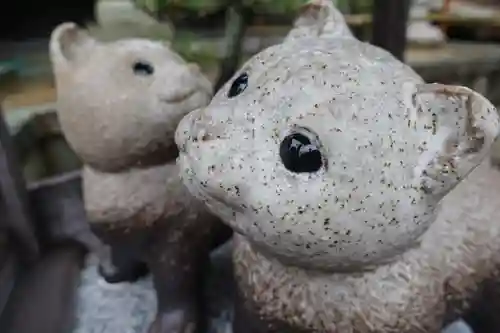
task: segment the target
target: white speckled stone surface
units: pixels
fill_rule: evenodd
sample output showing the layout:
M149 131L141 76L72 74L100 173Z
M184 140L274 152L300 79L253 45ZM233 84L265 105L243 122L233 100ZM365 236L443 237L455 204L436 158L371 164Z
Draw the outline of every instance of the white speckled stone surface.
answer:
M341 14L329 0L311 0L304 7L284 41L253 55L214 97L208 106L191 112L181 120L176 131L181 177L191 193L235 231L235 279L252 315L257 313L270 332L439 332L444 319L463 311L463 305L476 298L476 291L497 274L500 230L493 207L499 206L500 173L484 162L500 130L499 116L493 104L480 94L464 86L425 83L417 73L386 51L355 39Z

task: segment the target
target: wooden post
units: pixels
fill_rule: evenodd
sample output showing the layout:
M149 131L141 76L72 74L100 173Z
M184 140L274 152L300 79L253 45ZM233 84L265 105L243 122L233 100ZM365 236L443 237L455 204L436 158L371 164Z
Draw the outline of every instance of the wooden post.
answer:
M214 91L217 92L234 74L238 68L241 58L245 33L248 26L250 12L244 5L243 0L236 0L231 2L226 12L225 33L226 52L224 58L221 62L220 69L220 74L214 87Z
M81 193L82 189L80 171L75 171L26 185L22 178L19 165L14 158L15 149L3 118L0 113L0 223L8 232L8 236L16 240L17 249L21 258L31 264L18 272L12 258L7 258L0 269L0 325L2 333L23 333L40 332L67 333L74 327L75 319L76 292L80 283L81 271L88 250L99 251L101 244L97 238L91 231L87 221Z
M411 0L374 0L373 9L372 44L381 47L392 53L396 57L404 62L404 53L406 46L406 28L408 19L410 4Z
M75 314L77 298L77 291L81 278L81 270L84 264L86 248L74 242L66 241L58 244L47 251L34 266L19 277L0 318L0 325L3 333L31 333L36 332L67 333L72 331L76 322Z
M0 109L0 217L0 223L7 231L17 245L16 250L19 252L21 261L31 264L38 260L39 254L39 245L33 221L30 215L28 194L22 173L22 168L18 162L12 139L7 126L4 120L1 108Z
M445 15L449 13L451 6L451 0L444 0L443 6L442 7L440 11L440 13ZM446 23L442 23L440 24L441 30L445 33L446 33L448 28L448 24Z

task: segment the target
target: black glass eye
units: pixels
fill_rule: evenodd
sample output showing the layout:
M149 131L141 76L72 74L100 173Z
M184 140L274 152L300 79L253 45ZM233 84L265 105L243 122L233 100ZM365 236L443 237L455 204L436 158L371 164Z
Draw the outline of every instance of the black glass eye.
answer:
M243 73L235 79L232 84L230 88L228 93L228 97L231 98L236 96L240 94L247 88L248 84L248 75L247 73Z
M138 75L147 76L152 75L154 72L154 68L150 63L142 61L138 61L133 64L133 70L134 74Z
M304 135L299 133L293 133L284 138L280 145L280 155L283 165L290 171L297 173L313 173L319 170L323 166L323 161L321 153L319 149L315 144L311 143L310 139Z

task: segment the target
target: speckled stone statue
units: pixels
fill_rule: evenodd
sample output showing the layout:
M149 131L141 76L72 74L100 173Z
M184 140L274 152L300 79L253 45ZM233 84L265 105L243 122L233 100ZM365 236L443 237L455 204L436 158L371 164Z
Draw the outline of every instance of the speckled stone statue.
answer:
M287 38L280 44L266 49L249 60L215 96L209 105L184 117L176 130L176 142L180 151L179 161L183 179L189 190L235 230L234 266L238 293L234 325L234 333L295 332L380 332L439 332L443 326L457 318L483 296L499 290L484 291L497 277L500 260L500 223L497 217L500 204L500 173L491 167L487 158L492 143L499 133L499 117L493 105L478 93L465 87L426 83L410 68L385 51L354 38L337 9L327 0L316 0L305 5Z
M174 139L175 129L182 117L192 110L207 105L212 95L212 84L204 77L196 65L186 63L165 44L142 39L125 39L109 43L100 42L90 37L87 32L72 23L63 23L53 31L50 44L50 52L58 93L58 116L66 139L84 163L83 178L85 209L93 230L110 247L109 256L101 252L100 272L109 283L136 280L151 270L158 301L158 314L149 332L193 332L202 327L201 293L203 272L208 259L210 249L226 237L225 230L229 230L197 200L193 198L182 183L176 163L178 152Z

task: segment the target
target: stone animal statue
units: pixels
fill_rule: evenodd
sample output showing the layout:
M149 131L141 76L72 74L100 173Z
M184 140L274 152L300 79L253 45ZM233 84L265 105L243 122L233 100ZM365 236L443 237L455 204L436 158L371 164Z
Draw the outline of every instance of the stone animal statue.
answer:
M192 110L207 105L212 96L212 86L196 65L187 63L164 43L142 39L124 39L108 43L97 40L73 23L62 23L51 33L50 54L58 93L57 110L62 130L69 144L83 162L83 192L86 214L93 230L110 250L110 256L101 255L100 272L107 282L134 281L148 272L152 273L158 301L158 314L149 332L192 332L203 327L201 294L203 271L209 258L210 249L226 239L231 231L206 209L202 203L191 196L181 181L176 163L178 152L174 139L175 130L182 117Z
M176 130L176 142L180 151L179 163L183 180L190 191L235 231L233 257L238 298L233 326L235 333L304 332L379 332L436 332L462 314L483 296L494 292L500 266L500 222L497 215L500 202L500 173L492 168L487 157L492 143L499 133L499 117L493 105L478 93L465 87L426 83L410 68L385 51L354 38L339 11L327 0L308 1L284 42L264 50L250 59L214 97L209 105L185 116Z

